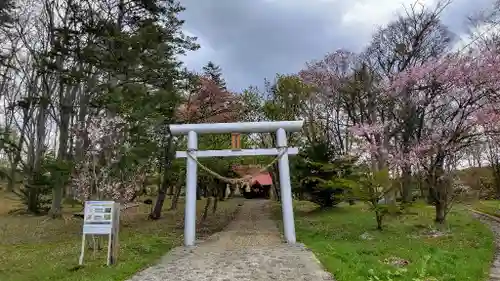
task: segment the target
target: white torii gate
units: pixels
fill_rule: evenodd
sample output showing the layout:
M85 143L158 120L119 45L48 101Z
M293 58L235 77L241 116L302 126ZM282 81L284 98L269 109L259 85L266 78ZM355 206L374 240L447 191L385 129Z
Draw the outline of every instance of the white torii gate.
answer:
M197 164L195 160L190 158L205 157L257 156L260 155L280 155L285 148L287 150L278 161L280 189L285 238L287 242L292 244L296 242L290 176L288 154L298 154L298 148L287 148L287 139L286 132L293 132L300 131L304 121L279 121L275 122L258 122L194 124L170 125L170 132L174 135L188 135L187 151L176 151L176 158L187 158L186 179L184 242L185 246L192 246L195 244L196 224L196 204L197 182ZM277 148L261 149L223 150L212 150L198 151L198 134L247 133L265 133L276 132L277 138Z

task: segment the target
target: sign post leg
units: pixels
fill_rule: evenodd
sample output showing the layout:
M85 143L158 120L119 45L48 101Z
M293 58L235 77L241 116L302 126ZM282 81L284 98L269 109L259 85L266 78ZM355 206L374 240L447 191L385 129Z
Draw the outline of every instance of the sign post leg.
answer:
M120 220L120 205L119 203L115 203L116 207L116 211L115 213L116 217L115 222L115 227L112 229L114 230L112 236L113 240L112 249L112 264L116 264L117 262L118 253L119 249L119 241L118 236L119 232Z
M79 265L83 265L84 254L85 250L86 240L86 235L84 234L82 234L81 252L79 259Z
M108 244L107 261L107 266L110 266L112 263L112 254L113 246L112 248L113 242L113 235L111 232L108 236Z
M193 246L195 242L196 224L196 204L197 182L197 164L195 160L187 156L186 181L186 192L185 199L186 197L185 214L184 241L185 246ZM192 152L197 150L198 143L197 138L197 133L191 130L188 134L188 150ZM192 157L196 157L196 155L192 153Z
M285 238L289 244L294 244L296 241L293 208L291 188L290 177L289 164L288 153L284 153L278 161L279 171L279 177L281 194L282 210L284 226L284 230ZM277 129L277 144L279 149L285 149L287 146L287 139L286 132L283 128Z

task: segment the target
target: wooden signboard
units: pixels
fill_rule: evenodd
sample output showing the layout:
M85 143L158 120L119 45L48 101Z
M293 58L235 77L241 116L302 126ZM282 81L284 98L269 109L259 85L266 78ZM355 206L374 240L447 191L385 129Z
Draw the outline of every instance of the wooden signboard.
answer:
M232 137L231 146L232 150L241 150L241 137L239 133L232 133Z
M107 265L115 264L118 252L118 234L120 215L120 204L113 201L86 201L85 204L83 229L82 234L81 254L80 255L79 264L82 265L84 257L86 235L108 235L108 242Z

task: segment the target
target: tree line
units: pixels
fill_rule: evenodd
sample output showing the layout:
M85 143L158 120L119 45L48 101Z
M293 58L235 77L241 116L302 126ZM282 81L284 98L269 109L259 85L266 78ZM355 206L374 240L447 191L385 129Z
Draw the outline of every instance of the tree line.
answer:
M374 208L379 226L391 206L409 204L417 194L436 207L436 222L442 223L460 191L452 178L460 160L489 161L494 175L496 190L500 194L499 158L497 140L498 45L494 31L487 37L477 35L467 49L453 50L456 37L439 19L449 2L443 1L433 8L411 5L393 21L375 32L368 46L359 53L339 49L318 60L309 62L296 74L277 76L262 87L250 87L238 94L228 90L220 67L209 61L200 74L186 69L178 57L199 48L195 40L182 32L183 21L177 16L185 9L175 0L22 0L0 4L0 93L3 103L0 140L1 175L7 183L6 188L24 200L28 212L39 213L48 208L52 217L60 217L64 199L110 198L124 202L135 200L154 186L157 199L149 217L159 219L167 194L178 198L183 189L184 163L174 158L175 151L185 147L185 139L172 137L167 125L178 123L305 120L303 131L289 135L289 145L302 147L301 154L292 160L294 196L314 201L325 207L332 206L341 200L369 202ZM204 159L213 170L226 176L235 176L232 163L261 164L270 160L260 156L256 159ZM223 200L226 184L201 173L199 194ZM200 137L200 149L228 149L230 137L209 135ZM243 146L276 147L274 133L243 137ZM273 193L279 199L277 167L270 169L274 184ZM495 22L496 12L475 19L480 24ZM479 147L487 147L488 154L477 153Z

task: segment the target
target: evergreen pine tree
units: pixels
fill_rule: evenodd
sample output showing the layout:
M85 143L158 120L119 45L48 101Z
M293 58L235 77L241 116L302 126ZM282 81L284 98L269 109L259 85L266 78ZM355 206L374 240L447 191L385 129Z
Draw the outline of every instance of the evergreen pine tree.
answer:
M226 83L223 77L222 76L222 68L211 61L209 61L206 66L203 67L203 71L205 76L206 76L210 79L217 85L218 85L220 89L225 90L226 90Z

